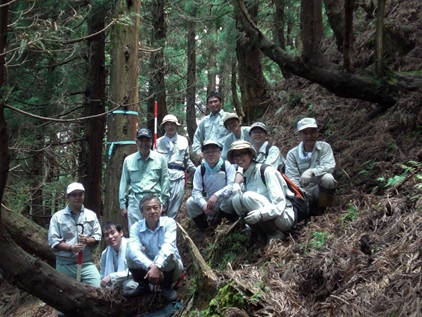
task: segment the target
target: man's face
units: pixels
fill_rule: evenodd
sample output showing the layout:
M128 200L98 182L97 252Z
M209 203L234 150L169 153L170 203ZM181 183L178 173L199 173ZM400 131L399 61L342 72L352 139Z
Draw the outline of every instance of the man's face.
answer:
M104 230L103 231L103 235L105 242L107 246L111 246L114 250L119 251L120 248L123 235L123 231L119 232L115 227L116 226L113 226L108 229Z
M206 146L203 153L205 161L212 167L216 165L218 162L220 158L221 154L221 152L218 146L212 145L208 145L210 146Z
M80 190L75 190L68 194L67 196L69 204L72 210L80 210L82 207L84 200L85 192Z
M155 198L148 201L145 201L142 208L142 214L148 224L152 224L156 225L158 222L162 212L161 205L157 198Z
M151 149L152 143L152 139L145 137L139 137L141 138L137 138L136 143L139 151L142 152L147 152Z
M267 136L266 131L260 128L255 128L251 131L250 136L250 137L253 143L256 144L260 144L264 143L267 139Z
M177 127L176 123L172 122L166 122L164 125L164 129L167 136L171 138L172 137L176 134L177 128Z
M234 132L238 130L240 127L240 123L238 119L234 118L227 120L225 123L227 130L231 131L229 132Z
M210 97L207 104L210 111L214 114L218 113L221 109L222 105L220 100L216 97Z
M299 132L304 145L305 149L309 151L309 150L313 149L318 138L318 129L316 128L307 128Z

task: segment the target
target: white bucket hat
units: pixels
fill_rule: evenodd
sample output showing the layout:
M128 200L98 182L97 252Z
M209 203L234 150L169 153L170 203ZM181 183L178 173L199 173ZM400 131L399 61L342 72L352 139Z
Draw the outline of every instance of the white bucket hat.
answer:
M247 149L252 155L254 159L257 155L256 151L249 142L242 140L238 141L236 141L232 143L231 147L228 151L227 154L227 158L232 164L233 160L233 157L236 151L243 150Z
M174 123L178 126L180 126L180 125L176 116L171 114L169 114L164 117L160 126L162 128L164 128L165 123L169 122L173 122Z

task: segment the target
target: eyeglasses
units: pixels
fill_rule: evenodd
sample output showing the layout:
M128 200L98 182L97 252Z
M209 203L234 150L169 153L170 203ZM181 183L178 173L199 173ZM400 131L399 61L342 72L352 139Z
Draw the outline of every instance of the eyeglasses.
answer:
M77 193L72 193L68 194L68 196L73 197L80 197L84 196L85 193L83 192L79 192Z
M202 154L209 156L207 155L213 155L220 152L219 150L216 150L212 151L206 151Z
M236 160L240 158L244 158L245 156L249 154L249 150L248 152L236 153L233 155L233 160Z

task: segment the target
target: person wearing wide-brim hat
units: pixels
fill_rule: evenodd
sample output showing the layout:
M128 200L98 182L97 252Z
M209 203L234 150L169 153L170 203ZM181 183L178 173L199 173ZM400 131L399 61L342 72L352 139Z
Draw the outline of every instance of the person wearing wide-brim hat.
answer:
M262 122L256 122L251 125L250 129L249 134L251 141L252 146L253 146L257 153L256 161L260 163L264 163L270 165L279 170L283 170L284 166L284 158L281 154L280 149L272 144L269 140L268 135L268 129L266 125Z
M169 198L169 188L170 184L169 179L167 163L165 157L155 151L151 151L153 140L153 136L150 130L146 128L141 128L137 131L136 140L138 151L128 156L124 159L119 189L119 197L120 209L122 216L128 220L128 226L130 229L132 225L143 218L139 209L139 202L145 195L151 193L157 195L165 211Z
M220 222L222 217L232 220L238 219L237 215L234 211L231 201L232 195L232 188L236 172L234 167L228 161L221 159L221 151L222 147L217 141L211 140L205 141L201 149L204 156L204 162L196 168L193 180L192 196L186 201L186 208L189 215L200 231L205 231L210 225L215 225Z
M337 184L333 174L336 164L331 146L326 142L322 141L318 141L319 131L317 123L314 118L303 118L297 123L297 127L301 140L300 144L289 151L287 155L286 164L286 174L306 195L310 204L311 213L320 213L332 204Z
M238 173L241 173L243 177L243 190L238 186L235 185L233 189L234 195L232 202L234 209L239 216L244 217L245 222L251 227L253 232L258 232L262 231L266 234L267 242L273 239L283 239L285 233L294 225L295 219L293 208L291 202L285 198L289 190L284 180L278 171L269 164L264 171L265 183L261 176L261 164L255 161L256 155L256 151L248 141L237 141L232 144L227 156L231 163L237 164L239 167Z
M223 142L222 158L227 160L227 153L230 148L232 143L236 141L243 140L247 140L245 141L251 142L249 134L250 128L249 126L241 126L241 120L236 113L226 113L223 119L224 124L225 128L231 133L227 135Z
M189 149L189 143L187 138L177 133L177 128L180 124L176 116L169 114L164 117L160 126L163 131L165 132L163 136L157 139L157 143L156 151L164 156L167 161L170 184L170 196L166 212L166 216L176 219L183 200L186 179L187 175L186 171L193 173L196 169L190 158Z

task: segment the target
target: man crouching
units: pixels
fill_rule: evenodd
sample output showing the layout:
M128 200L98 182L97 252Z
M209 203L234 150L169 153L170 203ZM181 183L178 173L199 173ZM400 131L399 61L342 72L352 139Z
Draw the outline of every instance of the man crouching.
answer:
M172 289L172 284L178 280L183 271L183 266L176 243L177 226L175 220L166 216L161 217L162 207L158 198L152 194L148 194L141 199L139 206L141 212L144 219L137 221L130 229L130 236L127 253L127 260L129 269L132 274L134 280L140 284L135 290L124 292L125 297L132 297L148 293L152 291L161 291L163 296L171 301L177 299L177 292Z

